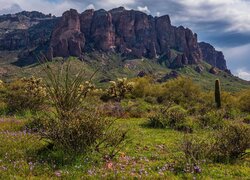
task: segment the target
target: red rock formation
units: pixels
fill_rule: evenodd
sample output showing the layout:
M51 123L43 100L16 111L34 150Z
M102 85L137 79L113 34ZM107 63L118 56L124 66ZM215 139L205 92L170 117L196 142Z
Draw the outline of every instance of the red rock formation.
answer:
M198 44L202 52L203 56L203 60L210 64L211 65L218 68L222 70L227 70L227 68L226 61L222 52L218 51L216 51L214 47L208 43L202 42Z
M85 40L84 35L81 31L80 27L80 20L79 15L76 10L70 9L72 10L67 11L64 13L60 22L53 32L51 42L51 47L53 52L53 56L55 57L62 56L60 57L76 56L80 57L83 51L84 46L85 44Z
M54 56L79 56L86 51L100 50L105 52L110 51L115 51L126 56L132 56L136 58L148 57L149 58L155 58L159 55L165 55L169 56L170 49L173 49L182 53L183 53L183 57L175 58L178 60L177 64L191 64L199 62L201 59L201 53L197 41L197 36L190 30L183 27L176 27L172 26L169 16L155 17L155 18L142 12L131 10L126 10L121 7L110 11L100 10L96 11L92 10L88 10L79 15L75 10L71 10L64 13L62 19L52 36L51 47L52 47Z

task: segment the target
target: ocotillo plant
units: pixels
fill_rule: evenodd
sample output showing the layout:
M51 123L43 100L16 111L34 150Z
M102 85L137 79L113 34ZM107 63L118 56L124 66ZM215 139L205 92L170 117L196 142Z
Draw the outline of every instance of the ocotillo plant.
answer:
M218 109L219 108L221 107L221 92L220 81L217 79L215 82L215 101Z

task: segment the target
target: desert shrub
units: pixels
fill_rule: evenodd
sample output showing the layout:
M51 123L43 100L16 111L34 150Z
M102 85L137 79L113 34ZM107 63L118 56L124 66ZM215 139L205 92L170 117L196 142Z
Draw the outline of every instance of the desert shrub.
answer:
M163 95L168 101L172 101L177 104L186 107L187 105L187 107L200 101L200 97L201 93L199 86L193 83L191 79L181 77L167 82L163 85L163 89L164 93Z
M129 101L124 100L122 103L122 105L125 111L126 115L126 117L136 118L147 117L147 115L151 110L153 107L152 105L146 102L142 99L137 99L135 100L127 100Z
M158 110L152 113L149 117L148 124L150 127L159 128L164 128L169 127L173 129L188 132L192 132L193 130L193 125L191 119L187 118L187 111L180 106L170 106L166 108L161 108Z
M134 87L132 93L133 96L141 98L142 97L157 97L161 95L162 93L162 88L161 84L157 83L155 83L153 78L149 77L144 77L142 78L137 78L132 80L133 84L134 82Z
M150 127L155 128L166 128L168 125L168 118L166 113L167 109L165 108L161 108L157 109L157 111L152 112L149 116L147 125Z
M222 107L226 109L236 109L237 107L237 101L238 101L235 95L231 93L223 91L221 94L221 99L223 107L222 105Z
M218 132L215 136L215 143L213 149L213 157L215 161L220 162L230 162L237 159L238 158L242 157L246 152L246 151L250 146L250 129L248 126L240 124L230 124L228 125L223 127L223 129Z
M250 124L250 115L249 115L245 117L244 116L243 122L247 124Z
M119 118L124 117L125 113L125 111L120 102L107 102L109 103L105 103L99 106L98 109L101 114L106 117L115 117Z
M78 153L82 153L88 150L92 145L96 145L98 142L107 137L104 137L107 130L114 123L110 119L104 118L98 113L96 109L92 108L87 109L83 110L79 113L75 114L75 113L71 114L71 113L67 114L67 117L62 118L50 116L51 117L42 117L42 119L36 121L39 126L35 125L43 131L39 131L42 136L52 142L57 148L62 149L66 151Z
M38 110L42 108L44 104L46 96L46 90L42 81L42 79L33 77L29 78L23 78L12 82L7 86L6 101L8 107L11 112L15 111L32 110Z
M6 114L7 109L6 98L6 93L7 93L4 82L0 80L0 115Z
M212 110L210 111L205 114L200 116L199 119L200 123L202 128L209 128L216 129L220 128L224 125L223 116L223 112L218 110Z
M184 154L186 163L190 164L190 165L199 163L201 161L209 159L213 146L213 141L210 139L209 141L207 136L206 138L204 137L202 138L198 136L195 136L191 134L185 134L181 143L181 150Z
M238 93L239 99L239 105L238 105L241 110L246 112L250 112L250 90L246 90Z
M158 102L156 97L148 96L144 98L145 102L152 104L157 104Z
M2 80L0 80L0 88L2 88L4 84Z
M127 78L118 78L116 82L115 81L111 81L110 87L108 88L106 93L100 98L105 101L112 100L118 101L118 102L125 98L126 94L130 93L132 91L133 87L133 83L127 81Z
M56 147L68 152L81 153L86 151L91 147L95 146L95 150L99 150L102 145L111 146L117 148L124 139L125 137L125 132L121 131L113 131L117 129L112 126L114 122L101 116L97 109L86 106L84 102L87 95L94 88L90 81L85 81L84 71L80 70L79 72L73 73L71 69L71 65L70 60L61 64L55 72L48 64L43 66L43 69L47 75L46 82L46 87L48 94L48 96L53 105L54 111L49 113L44 117L42 119L42 127L39 131L40 135L51 143ZM111 137L113 144L109 144ZM117 142L113 140L117 138ZM116 152L112 149L112 153ZM112 157L114 154L110 154Z
M170 127L175 128L179 128L185 123L187 115L187 111L180 106L172 106L174 107L170 107L167 111L167 116L168 114L169 121L168 123Z

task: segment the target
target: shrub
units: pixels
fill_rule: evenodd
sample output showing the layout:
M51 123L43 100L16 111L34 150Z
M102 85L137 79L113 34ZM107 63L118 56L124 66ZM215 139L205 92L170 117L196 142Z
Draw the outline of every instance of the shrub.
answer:
M223 116L224 112L223 114L222 110L220 111L212 110L208 112L204 115L202 115L199 117L200 123L203 129L204 128L209 128L216 129L220 128L224 125Z
M6 93L7 93L5 85L3 82L3 81L0 80L0 115L1 115L5 114L7 110L6 97Z
M244 123L249 124L250 124L250 115L249 115L245 117L243 121Z
M46 86L48 96L52 103L54 110L53 112L47 114L46 118L42 117L42 127L39 131L42 137L49 140L54 145L68 152L81 153L86 151L91 147L95 146L95 150L99 150L102 145L111 146L116 149L125 138L125 132L121 131L113 131L117 128L112 127L114 121L102 117L97 109L84 106L85 99L89 92L94 88L90 81L84 82L84 71L80 71L75 73L72 73L70 61L68 61L59 65L57 72L55 71L48 65L44 65L43 69L47 73ZM110 144L110 138L112 138L112 144ZM111 153L114 153L113 149ZM114 154L109 155L113 156Z
M100 98L105 101L111 100L120 101L125 98L125 95L131 92L133 88L133 83L128 82L127 79L128 78L118 78L116 82L114 81L109 82L111 83L111 84L107 91L107 93L102 96L104 97Z
M188 107L200 101L200 97L201 93L199 86L195 85L191 80L187 78L179 77L179 78L166 82L163 86L163 92L164 92L162 96L166 99L184 107Z
M239 107L242 111L249 112L250 112L250 90L244 90L246 91L239 92Z
M103 104L98 107L99 112L104 116L109 117L115 117L119 118L124 117L125 113L125 111L120 102L110 102Z
M161 109L156 109L158 110L153 112L149 115L148 122L148 126L154 128L166 128L168 125L168 118L166 113L167 109L165 108L159 108Z
M201 137L188 134L185 134L181 144L181 150L184 154L186 163L187 163L192 166L193 165L199 163L204 160L206 160L209 158L213 145L212 141L209 141L207 137L205 138L206 137L201 138Z
M213 156L215 161L220 162L229 162L241 157L246 153L246 151L250 146L250 129L247 125L237 124L233 125L231 124L226 126L216 134L215 138L215 142L213 150Z
M134 82L134 87L131 93L132 93L133 96L141 98L144 97L157 97L162 95L162 88L161 84L157 83L155 83L154 79L150 77L144 77L142 78L137 78L132 80L133 84Z
M161 108L157 111L150 115L149 118L148 124L150 127L159 128L164 128L169 127L173 129L188 132L192 132L193 130L193 125L190 119L187 118L187 111L180 106L174 106L170 107L170 106L166 108Z
M2 88L4 84L2 80L0 80L0 88Z
M169 119L169 122L168 123L171 128L177 128L177 129L182 127L186 121L186 119L187 113L185 109L184 109L180 106L174 106L172 107L167 110L167 114Z
M6 97L7 105L10 111L13 112L27 110L38 110L42 108L44 104L46 96L46 90L42 81L42 79L33 77L29 78L23 78L12 82L6 87L7 89L7 93Z

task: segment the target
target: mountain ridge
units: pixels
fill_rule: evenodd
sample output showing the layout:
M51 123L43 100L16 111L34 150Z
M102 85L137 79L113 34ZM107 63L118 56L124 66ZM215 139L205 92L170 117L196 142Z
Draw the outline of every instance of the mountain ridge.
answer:
M91 51L112 52L119 53L129 58L141 58L145 57L151 59L155 59L161 63L171 68L177 68L191 64L196 64L204 60L210 64L222 70L227 70L226 61L222 53L218 52L210 45L206 43L199 43L197 39L197 34L192 32L191 30L182 26L176 27L171 25L170 17L166 15L159 17L154 17L139 11L131 10L127 10L123 7L119 7L108 11L102 9L97 11L91 10L87 10L80 14L75 10L72 9L63 13L62 17L56 17L49 15L44 15L38 12L23 12L12 15L8 15L0 16L0 28L1 32L0 39L0 50L20 50L18 64L24 65L35 63L34 55L43 52L49 60L55 57L65 57L74 56L83 60L83 54ZM23 20L32 22L28 28L4 29L3 25L5 21L1 21L2 17L14 17L14 24L23 24Z

